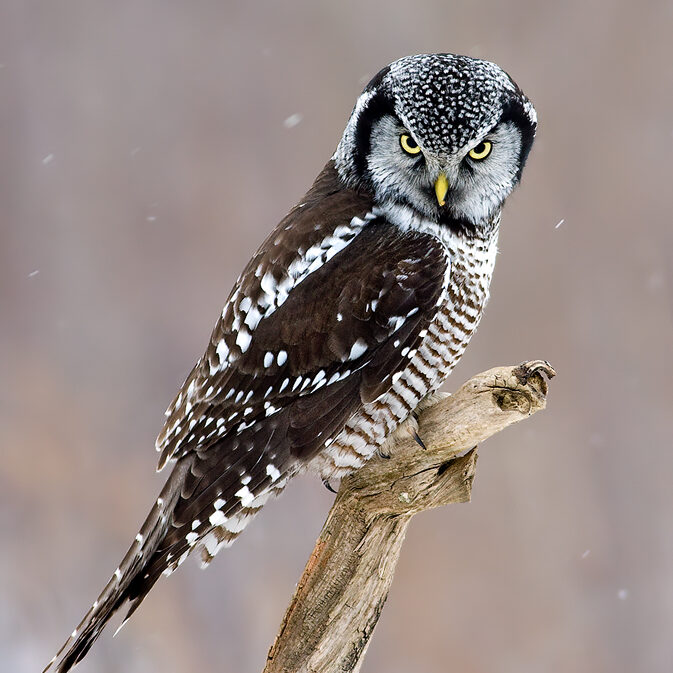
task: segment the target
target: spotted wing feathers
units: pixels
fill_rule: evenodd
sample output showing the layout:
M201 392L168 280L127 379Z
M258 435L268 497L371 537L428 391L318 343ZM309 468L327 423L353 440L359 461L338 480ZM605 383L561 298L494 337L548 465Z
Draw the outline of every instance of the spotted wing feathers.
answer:
M303 203L292 211L270 236L239 279L216 326L204 357L196 364L167 413L166 424L157 441L161 464L176 461L163 492L119 569L62 652L57 670L64 673L85 654L112 614L125 603L129 606L127 617L137 608L160 575L171 572L195 550L206 565L220 548L231 544L268 499L281 491L289 479L332 442L361 407L385 392L408 365L408 354L417 348L437 310L449 262L445 248L432 236L398 229L374 213L368 198L341 188L333 168L329 164Z

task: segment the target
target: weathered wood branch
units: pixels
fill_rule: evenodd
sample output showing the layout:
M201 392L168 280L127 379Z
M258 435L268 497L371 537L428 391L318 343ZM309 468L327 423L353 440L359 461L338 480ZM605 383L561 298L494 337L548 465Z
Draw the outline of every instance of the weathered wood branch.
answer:
M502 367L489 370L470 379L455 394L443 398L420 413L418 433L427 448L423 449L409 434L398 432L391 446L391 459L374 458L350 477L344 479L269 653L263 673L348 673L358 670L388 594L407 528L412 516L421 511L442 505L469 501L477 458L476 445L511 424L528 417L545 406L547 383L543 374L551 379L555 372L546 361L531 361L516 367Z

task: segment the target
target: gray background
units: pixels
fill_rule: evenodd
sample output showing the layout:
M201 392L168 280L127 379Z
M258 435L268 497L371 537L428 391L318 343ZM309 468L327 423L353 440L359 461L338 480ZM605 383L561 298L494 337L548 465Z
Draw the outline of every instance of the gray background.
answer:
M0 16L0 670L37 671L52 655L113 571L162 484L152 445L165 407L200 353L235 278L262 238L301 196L331 154L362 85L381 67L404 54L451 50L496 61L509 71L536 103L542 126L521 187L506 206L492 296L483 324L447 388L484 369L542 356L558 367L548 410L483 445L472 503L423 514L413 521L389 599L362 670L372 672L670 672L673 668L673 535L671 531L673 455L670 437L673 321L671 201L673 6L670 2L443 2L428 0L376 2L210 2L1 0ZM190 562L156 586L139 612L114 641L107 631L79 672L243 672L259 670L332 498L314 477L295 482L206 573ZM290 129L283 121L298 113L302 119Z

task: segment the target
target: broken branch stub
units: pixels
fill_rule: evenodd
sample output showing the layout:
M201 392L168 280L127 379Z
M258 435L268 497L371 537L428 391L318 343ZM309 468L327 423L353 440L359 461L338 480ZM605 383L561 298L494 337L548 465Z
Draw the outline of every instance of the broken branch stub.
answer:
M407 528L412 516L418 512L442 505L469 501L477 460L476 445L515 422L522 420L546 406L547 379L556 375L549 363L540 360L523 363L517 367L498 367L473 377L452 395L444 397L420 413L418 433L427 449L422 449L412 436L399 431L390 444L390 459L375 458L344 480L306 567L267 658L264 673L347 673L358 671L373 631L385 603Z

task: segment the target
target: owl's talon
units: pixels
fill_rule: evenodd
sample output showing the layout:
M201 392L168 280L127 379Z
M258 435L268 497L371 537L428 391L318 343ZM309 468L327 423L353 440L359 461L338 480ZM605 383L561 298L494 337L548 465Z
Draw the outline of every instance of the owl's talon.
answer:
M392 457L390 453L379 448L378 450L377 448L377 453L380 458L388 460Z
M414 431L413 436L414 439L417 443L423 450L427 450L426 446L416 431Z
M327 490L335 494L338 492L331 486L331 485L328 479L323 477L322 482L323 484Z
M530 377L540 372L544 373L549 381L557 373L547 360L535 360L524 362L514 369L514 374L522 385L527 385Z

